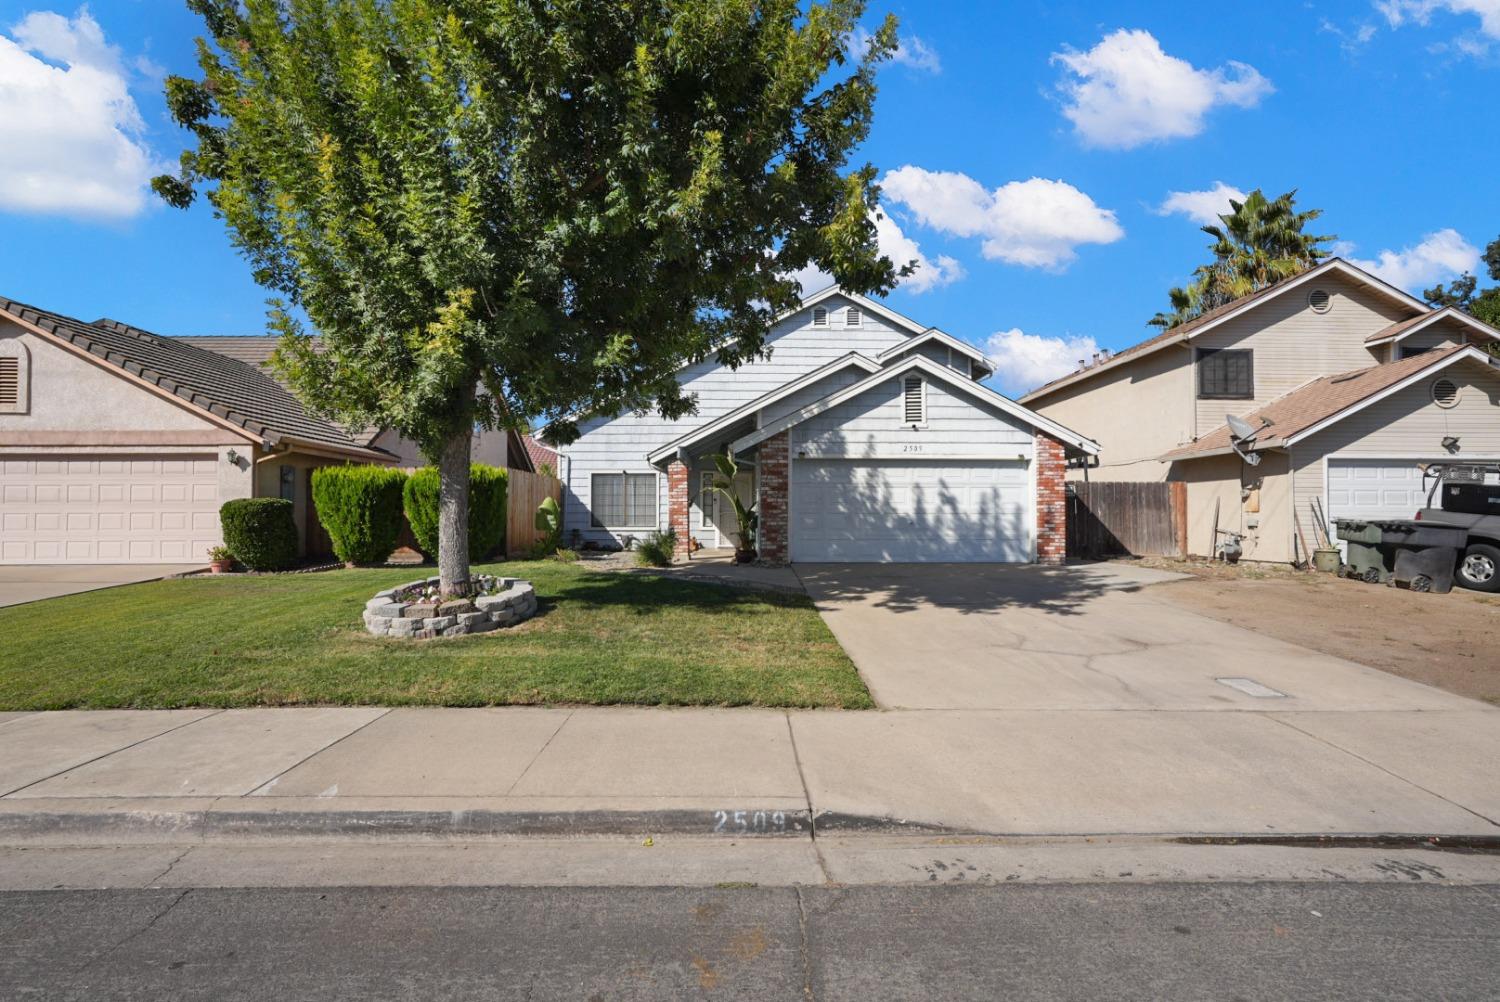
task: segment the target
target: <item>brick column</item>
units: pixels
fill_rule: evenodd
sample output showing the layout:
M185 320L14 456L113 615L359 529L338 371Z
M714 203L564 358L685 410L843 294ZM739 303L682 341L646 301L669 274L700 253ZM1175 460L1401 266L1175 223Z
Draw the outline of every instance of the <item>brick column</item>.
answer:
M762 443L758 450L759 495L759 558L767 563L783 564L789 561L789 522L788 499L789 469L789 431L783 431Z
M1060 566L1066 559L1067 516L1066 479L1066 459L1064 445L1053 438L1039 431L1035 435L1037 539L1037 563Z
M668 505L669 527L675 531L674 558L679 559L690 559L691 541L689 522L689 472L687 466L679 460L673 460L667 468L668 488Z

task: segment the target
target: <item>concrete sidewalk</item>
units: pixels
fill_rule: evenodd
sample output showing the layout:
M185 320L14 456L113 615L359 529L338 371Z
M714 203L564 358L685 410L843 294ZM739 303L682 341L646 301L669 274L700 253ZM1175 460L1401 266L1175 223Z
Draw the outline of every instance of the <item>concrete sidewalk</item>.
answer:
M541 708L431 709L340 708L73 712L0 714L0 843L197 840L226 836L349 834L463 836L623 832L776 836L883 830L949 830L1010 835L1127 834L1500 836L1500 709L1473 708L1343 712L1232 710L789 712L747 709Z

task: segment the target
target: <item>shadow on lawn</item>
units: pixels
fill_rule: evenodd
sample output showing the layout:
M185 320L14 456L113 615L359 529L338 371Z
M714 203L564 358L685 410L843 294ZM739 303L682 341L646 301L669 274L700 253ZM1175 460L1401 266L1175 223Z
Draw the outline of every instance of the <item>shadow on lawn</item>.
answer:
M761 591L694 580L676 580L665 577L602 571L588 574L555 587L550 595L539 594L540 613L561 604L573 605L596 610L610 609L637 615L646 615L670 606L712 613L767 606L790 609L811 609L811 604L805 596L779 592Z

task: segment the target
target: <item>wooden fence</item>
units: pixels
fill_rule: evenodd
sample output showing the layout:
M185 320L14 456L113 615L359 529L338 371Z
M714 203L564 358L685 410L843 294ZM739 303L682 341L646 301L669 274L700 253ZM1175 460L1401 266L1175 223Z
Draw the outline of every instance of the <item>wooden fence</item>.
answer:
M1070 558L1095 559L1120 555L1150 555L1185 556L1187 551L1187 519L1186 484L1179 482L1075 482L1068 485L1067 553Z
M507 520L506 543L507 555L511 557L526 555L540 540L542 535L535 527L535 513L544 498L551 497L562 504L562 485L559 479L511 468L507 470ZM332 543L318 516L312 496L311 481L309 476L306 495L306 508L308 515L305 537L305 552L308 557L332 556ZM417 541L404 516L396 551L408 550L417 553Z
M527 554L541 539L543 534L535 528L535 514L539 505L548 496L562 504L562 483L557 478L510 468L508 484L507 525L506 539L508 555L512 557Z

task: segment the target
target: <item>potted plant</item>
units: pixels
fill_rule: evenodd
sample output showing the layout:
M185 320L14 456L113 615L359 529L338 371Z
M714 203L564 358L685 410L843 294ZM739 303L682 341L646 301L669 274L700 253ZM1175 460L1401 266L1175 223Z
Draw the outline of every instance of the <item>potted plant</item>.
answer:
M230 550L222 545L209 548L207 552L210 562L210 569L212 573L217 574L225 573L231 570L234 564L234 557Z
M713 456L718 472L712 487L729 500L734 512L737 525L737 541L735 551L735 563L740 564L752 562L757 557L755 536L758 525L758 515L755 502L746 503L739 496L735 483L739 469L734 457L725 452Z

